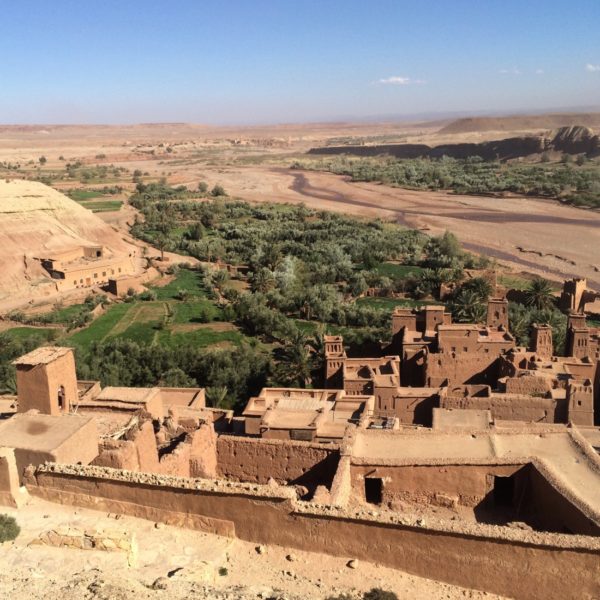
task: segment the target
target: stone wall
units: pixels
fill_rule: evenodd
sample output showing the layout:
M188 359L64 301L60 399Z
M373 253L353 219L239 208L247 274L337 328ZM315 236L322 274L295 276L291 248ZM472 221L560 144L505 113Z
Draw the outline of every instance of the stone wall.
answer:
M137 558L137 541L134 533L121 530L83 530L78 528L66 526L46 531L30 543L30 545L37 545L69 548L83 550L96 550L112 552L126 552L128 556L128 562L129 566L135 566Z
M394 516L379 515L370 511L349 512L344 509L321 507L293 500L286 488L171 478L94 468L51 466L38 468L29 478L28 486L31 493L48 500L177 524L215 532L262 544L273 544L370 561L418 575L507 596L531 600L543 597L549 600L570 597L575 589L580 598L597 596L599 591L597 575L600 568L600 542L595 538L537 533L513 529L453 522L428 527Z

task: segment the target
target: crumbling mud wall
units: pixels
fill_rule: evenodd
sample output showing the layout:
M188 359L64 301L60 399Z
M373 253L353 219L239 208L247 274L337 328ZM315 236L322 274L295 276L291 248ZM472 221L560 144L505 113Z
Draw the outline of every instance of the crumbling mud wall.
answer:
M499 527L452 522L434 527L426 527L393 515L380 515L373 511L350 512L341 508L317 506L294 500L293 491L287 488L167 477L92 467L45 465L27 475L30 493L51 501L119 513L196 528L263 544L274 544L374 562L421 576L512 597L526 599L572 597L574 589L581 598L597 596L600 592L597 574L600 568L600 540L588 537L536 533Z
M327 445L287 440L272 440L221 435L217 441L217 466L218 476L235 481L265 484L271 479L279 483L291 483L305 486L309 491L313 491L319 484L330 488L338 465L339 457L339 447L332 444Z
M19 479L16 460L15 459L14 450L10 448L0 448L0 506L18 507L20 498Z

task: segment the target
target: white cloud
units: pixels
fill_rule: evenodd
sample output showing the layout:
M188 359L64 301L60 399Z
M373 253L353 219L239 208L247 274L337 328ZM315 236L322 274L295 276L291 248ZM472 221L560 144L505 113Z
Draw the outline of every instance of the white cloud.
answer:
M544 70L542 69L536 69L536 72L535 70L536 75L540 75L544 74Z
M600 72L600 65L596 65L588 63L587 65L586 63L585 69L589 72Z
M386 78L382 78L376 81L375 83L383 85L401 85L422 84L426 82L423 80L414 80L408 77L396 76L391 76Z
M516 67L511 68L513 69L502 69L498 72L501 74L521 75L522 74L521 70Z

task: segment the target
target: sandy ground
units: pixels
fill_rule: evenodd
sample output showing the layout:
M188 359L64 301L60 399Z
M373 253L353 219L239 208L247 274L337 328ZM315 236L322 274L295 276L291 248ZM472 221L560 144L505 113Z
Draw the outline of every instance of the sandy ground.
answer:
M155 527L154 523L130 517L115 518L104 513L52 504L33 498L27 506L18 511L10 509L5 512L15 515L23 531L15 542L0 544L0 595L11 600L38 599L50 600L135 598L177 599L190 598L285 598L292 600L325 598L333 594L348 593L357 598L365 591L377 587L393 591L402 599L500 598L494 595L437 582L361 561L354 570L346 565L352 557L338 558L273 546L262 547L260 555L255 544L167 526ZM43 532L65 526L97 531L117 530L134 532L139 546L138 557L133 566L129 566L126 553L59 548L29 544Z

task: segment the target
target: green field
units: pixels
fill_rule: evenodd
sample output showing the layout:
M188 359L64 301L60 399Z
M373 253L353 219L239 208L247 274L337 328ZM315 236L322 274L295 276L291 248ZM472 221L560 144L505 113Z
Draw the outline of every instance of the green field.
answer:
M131 302L124 302L110 306L105 313L92 322L89 326L66 337L63 342L83 349L92 342L113 339L125 339L143 343L163 345L174 347L187 343L202 347L225 343L239 345L245 337L235 326L221 322L222 310L213 301L208 298L202 286L202 278L199 273L182 269L174 280L165 286L153 288L157 296L156 300L144 301L137 299ZM188 293L185 300L177 299L182 289Z
M397 299L381 297L365 297L357 299L356 303L362 306L366 306L377 309L391 311L398 306L412 308L426 305L439 304L441 302L431 301L423 301L404 298Z
M82 189L67 190L67 195L72 199L79 202L93 199L98 198L103 196L102 192L92 190Z
M80 202L81 206L85 207L95 213L100 212L119 211L123 203L123 202L119 200L101 200L99 201L88 201Z
M50 340L54 334L54 331L58 333L56 329L52 328L30 327L25 326L21 327L15 327L1 332L1 335L13 340L22 340L33 337L39 337L43 342Z

